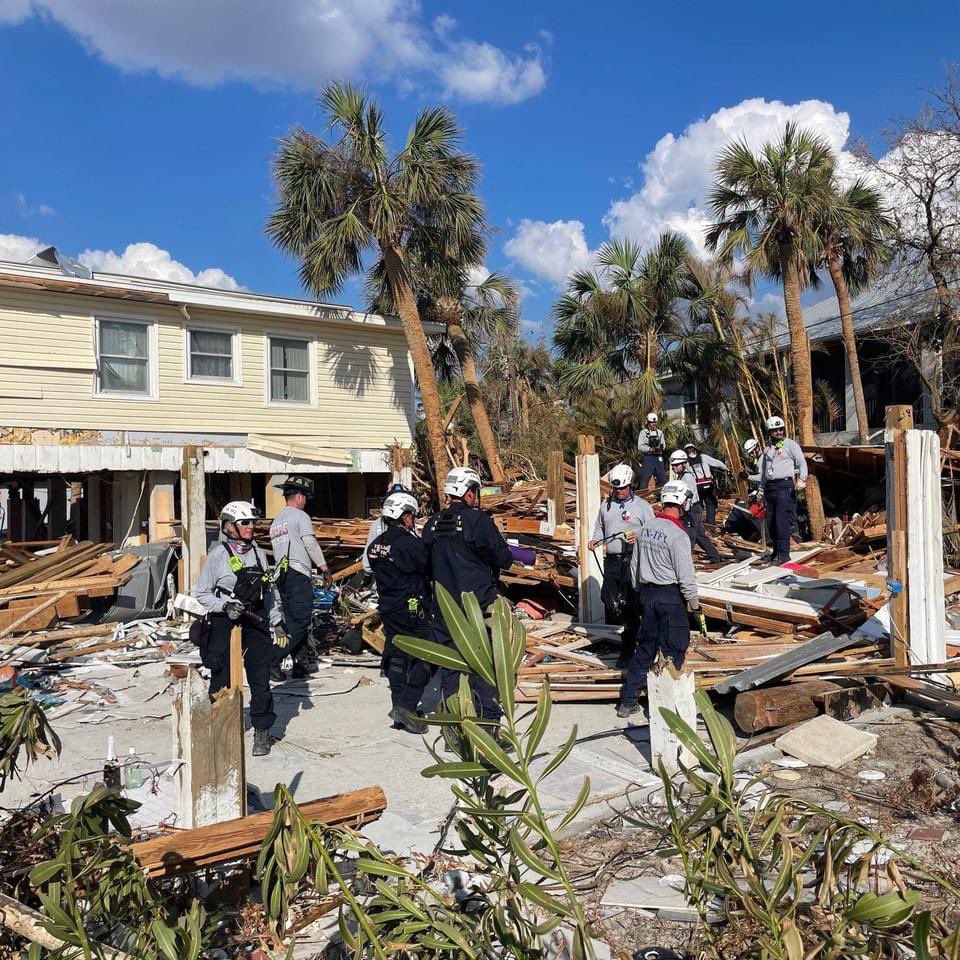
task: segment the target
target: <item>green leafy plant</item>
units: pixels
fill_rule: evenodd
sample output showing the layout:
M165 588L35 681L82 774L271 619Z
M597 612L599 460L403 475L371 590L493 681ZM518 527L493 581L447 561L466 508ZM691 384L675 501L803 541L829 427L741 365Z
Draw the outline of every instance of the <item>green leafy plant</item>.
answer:
M593 958L587 919L560 854L556 831L572 821L589 798L589 779L556 825L548 820L537 786L567 758L576 741L575 727L561 749L551 754L540 751L550 718L551 700L546 682L536 705L520 717L515 700L516 673L525 649L525 632L502 599L493 606L489 632L480 606L473 594L463 594L463 608L439 585L437 598L454 642L452 649L420 638L398 637L395 645L417 657L463 674L458 692L427 720L441 731L430 749L434 762L422 775L449 779L457 804L456 830L460 843L445 852L463 858L476 882L461 890L443 884L433 857L421 871L346 829L331 830L305 821L285 787L277 786L274 822L258 864L264 906L278 941L282 936L291 902L305 885L324 897L332 885L342 898L339 927L343 942L354 957L383 959L398 951L424 957L537 957L544 954L544 938L562 925L570 930L574 958ZM477 717L467 676L472 672L496 687L504 718L496 728Z
M760 787L760 778L740 778L734 772L735 738L732 727L714 708L707 694L700 690L696 700L708 732L708 743L672 710L660 709L665 721L700 764L698 769L685 768L676 783L659 763L665 801L662 816L627 817L631 822L662 832L670 844L665 854L680 858L686 882L685 891L701 917L711 957L737 956L770 960L801 960L899 956L898 944L908 937L920 894L907 889L895 863L907 862L954 898L960 895L949 882L902 852L891 849L879 835L822 807ZM949 942L949 930L941 924L935 926L928 911L913 921L914 942L941 946ZM876 854L884 848L894 854L882 865ZM884 890L861 892L873 882L879 888L881 871Z
M19 764L21 753L25 754L27 763L36 761L40 756L59 755L61 747L60 741L50 725L42 706L30 698L24 690L17 689L0 697L0 792L4 788L9 777L19 775Z

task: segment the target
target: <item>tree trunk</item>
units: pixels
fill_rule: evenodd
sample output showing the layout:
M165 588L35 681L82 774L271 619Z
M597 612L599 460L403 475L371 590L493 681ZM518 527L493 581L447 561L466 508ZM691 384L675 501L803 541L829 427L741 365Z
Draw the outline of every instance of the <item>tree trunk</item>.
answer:
M529 429L530 424L529 419L529 389L525 382L521 387L520 397L521 411L520 421L522 426L525 431Z
M811 446L815 443L813 427L813 391L811 363L808 340L800 300L800 278L797 266L790 257L785 257L781 265L783 281L785 309L791 344L791 364L793 375L799 439L802 446ZM806 498L812 538L817 541L821 538L825 523L822 501L816 476L811 475L807 483Z
M827 262L830 275L834 285L841 317L842 335L848 363L853 391L858 428L859 442L866 445L869 441L869 426L858 356L854 326L849 296L839 257L830 257Z
M480 386L475 360L470 343L460 322L460 304L445 302L442 306L447 332L459 359L465 392L480 444L494 483L501 484L507 481L499 453L497 440L491 425Z
M393 297L409 348L420 393L431 456L435 473L436 499L439 504L441 486L447 471L447 457L439 392L429 346L406 270L402 252L399 247L383 243L382 248L385 266Z

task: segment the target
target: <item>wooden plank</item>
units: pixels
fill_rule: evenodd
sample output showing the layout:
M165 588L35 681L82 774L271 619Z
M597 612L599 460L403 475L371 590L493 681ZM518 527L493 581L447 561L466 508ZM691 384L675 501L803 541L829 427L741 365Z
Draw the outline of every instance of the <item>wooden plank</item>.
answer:
M67 618L79 616L81 612L78 594L67 593L55 606L56 615L60 618ZM22 610L35 605L37 598L11 599L8 605L8 611L18 609ZM5 612L0 610L0 620L1 622ZM39 629L31 627L30 629Z
M39 606L31 608L22 613L0 630L0 638L5 637L19 628L28 629L25 625L47 610L56 606L56 604L66 596L66 592L61 592L40 603ZM54 619L56 615L55 610L50 610ZM40 624L42 626L49 626L49 621Z
M273 811L265 812L186 831L182 831L132 844L129 849L150 877L175 875L236 859L256 856L272 824ZM300 812L309 822L325 824L329 826L346 825L356 828L379 818L388 805L385 796L379 785L317 800L299 805Z
M233 690L242 690L243 684L242 628L238 622L231 627L229 646L229 674L230 678L229 687Z
M117 577L104 575L98 576L46 581L35 584L26 584L0 589L0 598L12 598L33 596L68 591L72 591L89 595L106 595L101 592L105 587L108 594L128 580L129 576Z

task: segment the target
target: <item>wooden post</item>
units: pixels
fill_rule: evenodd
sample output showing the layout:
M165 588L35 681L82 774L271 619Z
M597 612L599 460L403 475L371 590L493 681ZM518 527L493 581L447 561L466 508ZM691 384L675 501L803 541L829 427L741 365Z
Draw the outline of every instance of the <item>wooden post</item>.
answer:
M206 553L206 507L204 453L201 446L186 446L183 450L183 465L181 475L181 512L185 583L180 585L181 590L188 593L196 588Z
M936 432L928 430L909 430L904 433L906 454L907 494L907 578L910 585L907 606L910 665L942 664L946 659L944 569L943 564L943 509L940 440Z
M177 473L172 471L150 471L148 478L149 500L149 519L148 534L151 542L172 537L175 532L171 524L175 517L174 499L175 495L175 486L178 479Z
M564 465L563 452L559 450L553 450L548 453L546 484L547 514L547 524L555 528L560 525L566 525L566 489L564 481Z
M243 683L242 629L239 623L232 625L230 636L229 656L230 678L230 689L242 691Z
M285 508L285 501L280 486L286 478L286 474L270 475L267 479L265 495L265 516L272 519L281 511Z
M671 776L679 772L681 762L688 767L694 765L695 757L680 742L678 736L668 727L659 709L665 708L674 712L692 728L696 729L695 677L693 671L684 666L678 671L671 660L664 659L662 654L658 654L658 659L648 674L648 700L651 753L651 767L656 772L661 759L667 772Z
M206 683L197 670L188 667L187 676L179 681L172 712L172 756L182 762L173 776L177 798L177 827L190 829L240 817L246 815L246 787L244 757L242 693L235 689L223 690L211 704Z
M581 623L605 623L605 615L600 596L603 571L597 558L588 546L597 514L600 508L600 484L599 461L595 451L595 440L593 436L580 435L578 439L578 451L576 460L577 476L577 536L578 552L579 619Z
M909 579L907 546L908 508L906 446L905 431L913 427L913 411L910 405L887 406L885 424L887 528L888 532L888 576L891 582L899 585L899 590L892 595L890 602L890 653L899 667L909 665L910 638L909 633Z
M59 476L47 479L47 518L48 538L57 539L64 535L66 531L67 511L67 486L65 480Z

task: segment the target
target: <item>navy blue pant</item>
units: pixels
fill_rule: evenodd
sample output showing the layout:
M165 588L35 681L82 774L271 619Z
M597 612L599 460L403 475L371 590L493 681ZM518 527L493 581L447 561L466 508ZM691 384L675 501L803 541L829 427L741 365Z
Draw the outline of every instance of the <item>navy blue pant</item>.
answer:
M607 554L604 561L604 570L601 599L605 607L605 619L608 624L621 625L624 627L621 638L621 658L628 660L632 657L636 649L639 626L639 614L630 577L629 563L630 553Z
M634 705L647 686L647 674L656 659L658 652L662 652L679 669L682 665L690 641L690 630L686 605L678 585L662 585L640 584L637 591L641 624L636 653L631 661L621 693L621 702Z
M468 678L473 697L474 705L479 718L498 723L502 716L496 688L487 683L476 674L470 673ZM458 694L461 671L440 667L439 677L443 701ZM434 642L453 647L453 641L448 631L439 610L435 608L431 628L431 638Z
M704 526L702 505L698 502L691 505L687 518L687 525L688 533L692 546L696 545L702 548L710 561L719 563L722 559L713 541L708 536Z
M796 514L796 494L793 480L789 479L768 480L764 489L769 536L772 545L773 554L776 559L783 560L789 559L791 534Z
M662 486L666 481L666 474L662 454L644 454L642 461L638 485L638 490L645 491L647 488L651 477L655 477L657 486Z
M278 664L288 655L298 659L308 651L306 644L312 617L313 601L313 586L311 578L299 571L290 568L277 580L283 608L283 620L290 642L287 649L275 648L274 660Z
M270 672L273 659L273 645L267 625L265 612L262 608L254 612L263 619L260 623L252 623L245 617L241 618L243 662L251 697L249 709L251 725L256 729L271 729L276 719L270 685ZM230 685L230 635L234 623L224 613L210 614L209 620L211 628L208 643L201 650L202 662L211 672L209 692L211 697Z
M415 713L424 691L432 676L433 670L431 665L402 651L392 644L397 635L418 637L427 640L429 633L429 620L423 616L402 611L381 613L386 641L381 670L387 678L391 694L392 707Z

